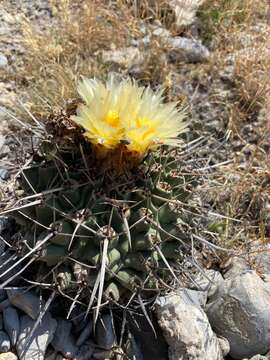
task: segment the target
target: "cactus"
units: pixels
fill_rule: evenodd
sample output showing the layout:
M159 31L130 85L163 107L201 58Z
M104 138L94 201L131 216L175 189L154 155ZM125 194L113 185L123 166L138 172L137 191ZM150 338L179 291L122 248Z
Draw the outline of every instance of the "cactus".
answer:
M172 170L172 165L168 163L166 153L161 161L163 170L161 174L156 173L154 158L145 162L139 174L129 174L130 178L119 179L110 177L95 181L95 176L90 177L84 167L83 158L74 146L70 164L65 157L65 150L58 150L55 154L55 160L50 160L51 153L44 153L26 169L20 179L20 184L25 196L30 196L36 193L43 193L40 204L15 211L13 215L24 230L27 243L25 253L38 242L45 237L49 231L54 234L39 251L38 261L44 262L47 266L51 267L62 261L69 267L74 264L72 259L99 268L101 262L104 239L108 239L108 246L104 292L110 294L118 301L119 295L127 291L135 291L137 287L142 289L159 288L159 269L164 267L164 262L157 250L158 247L168 261L181 261L181 254L184 250L185 232L181 223L181 203L177 196L181 193L181 201L186 200L190 197L191 193L187 188L186 179L174 175L177 171L176 167ZM31 231L35 233L35 238L28 235ZM74 277L73 273L70 277L70 286Z
M52 270L55 280L62 291L75 291L80 287L90 288L92 294L99 304L101 300L97 288L106 299L124 304L129 300L132 293L137 292L146 297L159 292L171 283L189 245L189 234L193 219L183 210L192 197L192 190L196 183L195 177L185 171L186 166L178 149L179 139L173 139L172 134L176 137L185 127L182 122L184 116L172 105L162 105L162 94L154 95L149 89L143 90L134 83L129 81L116 85L114 80L110 80L107 87L97 82L84 80L79 89L84 102L56 114L52 114L46 124L46 132L38 150L34 155L31 163L23 169L18 182L24 194L21 200L22 207L11 212L21 227L20 256L27 256L29 249L36 249L31 254L40 265L40 272L43 274ZM103 107L113 106L113 111L109 111L102 124L98 124L98 111L103 111L101 102L107 100ZM138 118L135 124L130 124L130 120L121 121L121 111L128 117L128 101L132 102L129 113ZM111 93L114 86L119 98L126 100L125 108L120 106ZM147 109L142 109L147 99L150 104ZM155 118L151 123L147 118L152 113ZM133 90L139 106L131 96ZM38 278L41 274L34 274ZM168 119L168 124L163 123Z

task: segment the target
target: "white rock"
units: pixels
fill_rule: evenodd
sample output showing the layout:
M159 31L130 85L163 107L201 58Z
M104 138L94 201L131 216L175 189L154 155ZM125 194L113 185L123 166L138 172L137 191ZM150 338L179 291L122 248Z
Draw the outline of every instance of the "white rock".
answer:
M238 257L231 257L226 263L224 266L224 272L223 277L226 279L232 279L237 276L241 274L243 272L247 270L250 270L250 267L246 259Z
M171 294L164 297L160 297L157 301L156 306L156 311L159 324L164 334L166 340L169 346L169 360L176 360L185 359L194 360L204 359L213 360L219 360L223 359L217 337L213 332L206 315L203 310L192 302L189 297Z
M181 296L181 297L183 296L189 298L191 302L193 302L196 306L204 308L206 304L207 300L207 293L204 291L199 291L191 289L183 288L177 290L177 294Z
M257 251L252 254L251 255L251 259L253 267L260 273L266 274L270 274L270 247L268 243L267 245L263 245L258 248Z
M136 47L130 46L130 47L114 50L110 50L102 51L102 59L104 63L109 64L115 64L119 66L124 67L128 69L132 68L133 66L137 66L143 64L144 60L144 57L140 50Z
M178 62L183 61L187 63L201 63L209 61L210 54L209 50L198 40L195 40L188 38L176 36L177 37L170 37L167 39L168 51L168 55L170 59L174 62Z
M4 352L8 352L10 350L11 346L10 340L8 334L2 330L0 332L0 353Z
M20 332L17 344L16 346L18 355L20 360L43 360L46 352L46 350L54 335L57 325L56 320L51 317L50 313L47 312L43 317L41 321L37 326L31 338L28 338L36 322L27 315L22 316L20 320L21 324Z
M170 0L169 3L170 7L174 10L176 19L176 26L179 27L191 25L194 22L197 10L198 10L199 6L201 6L205 0Z
M5 55L0 53L0 68L4 67L8 65L8 61L6 56Z
M212 302L208 304L206 308L208 317L212 327L218 336L226 337L230 344L230 355L235 359L242 359L245 357L250 357L257 354L262 354L269 350L270 344L270 290L268 285L253 271L247 271L230 279L225 280L224 285L224 293Z
M1 150L0 154L2 154L2 149L4 146L6 139L3 135L0 134L0 152ZM1 155L0 155L1 157L3 156Z
M152 35L157 37L165 39L165 40L169 38L171 35L170 31L169 31L160 25L153 25L152 28L151 27L149 28L152 29Z
M8 170L4 168L0 168L0 180L2 180L6 181L10 176L10 174Z
M222 354L224 357L228 355L230 351L230 346L229 342L226 338L222 337L218 337L218 340L219 344Z
M210 301L215 297L219 296L222 292L223 290L224 280L220 272L213 270L206 270L208 269L204 270L204 274L200 272L197 275L194 279L195 283L199 286L198 287L197 289L207 293L207 297Z
M151 33L151 37L156 38L163 46L166 50L166 54L169 59L174 62L178 62L179 61L189 63L207 62L209 60L210 54L209 50L202 44L200 40L177 36L172 36L170 32L166 29L160 25L155 24L155 25L150 26Z

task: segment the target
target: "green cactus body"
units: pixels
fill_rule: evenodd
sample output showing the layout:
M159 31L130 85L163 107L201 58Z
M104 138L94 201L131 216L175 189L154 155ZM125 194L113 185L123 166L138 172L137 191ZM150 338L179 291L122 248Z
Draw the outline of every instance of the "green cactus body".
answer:
M61 272L60 286L65 289L73 289L79 276L77 267L71 266L71 259L89 267L89 277L88 286L94 287L95 279L101 268L104 240L109 240L105 266L104 295L110 297L116 301L125 302L125 294L144 289L159 289L171 274L166 267L157 247L167 261L177 263L181 258L181 242L177 238L183 239L180 206L178 195L188 197L189 193L185 189L185 177L180 174L177 163L174 158L156 156L155 161L151 157L142 166L141 175L130 177L126 180L113 175L91 175L91 168L85 170L85 161L76 147L57 149L47 142L42 145L42 155L25 170L20 180L20 184L25 196L32 195L36 192L41 193L41 204L18 211L14 211L13 215L20 220L25 239L30 246L34 244L29 235L29 229L35 232L38 239L43 239L50 231L54 234L35 256L41 262L50 269L61 262L65 267ZM159 284L159 277L163 281Z

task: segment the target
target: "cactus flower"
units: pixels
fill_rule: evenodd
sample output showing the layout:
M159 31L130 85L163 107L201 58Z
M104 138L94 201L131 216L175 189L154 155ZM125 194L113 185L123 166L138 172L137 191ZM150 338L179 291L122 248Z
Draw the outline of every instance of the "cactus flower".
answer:
M120 144L124 144L126 150L140 159L144 157L149 151L154 150L161 145L168 145L175 146L179 144L179 140L178 135L186 129L183 110L178 110L175 103L163 103L162 89L155 93L148 87L141 87L134 81L129 79L118 81L112 75L105 84L95 79L84 79L79 83L78 92L84 103L79 106L77 111L77 115L72 118L77 124L83 127L85 131L84 135L88 138L91 143L106 151L118 149Z

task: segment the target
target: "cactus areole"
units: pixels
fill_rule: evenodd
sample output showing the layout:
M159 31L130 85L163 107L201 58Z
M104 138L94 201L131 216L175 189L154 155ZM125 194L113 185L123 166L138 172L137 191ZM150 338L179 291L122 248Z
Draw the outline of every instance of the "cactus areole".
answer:
M44 138L39 147L21 173L19 184L24 193L19 200L20 206L13 210L13 214L20 226L19 255L31 257L37 265L33 280L51 284L65 294L79 294L77 300L95 307L104 303L127 304L135 293L146 299L170 288L176 280L183 254L189 241L189 218L182 208L189 201L194 183L193 177L185 171L185 165L181 159L180 139L178 135L186 130L183 110L178 110L175 103L164 103L161 90L155 93L149 88L140 87L132 80L118 81L111 76L106 83L92 79L83 79L78 86L79 100L68 105L66 109L51 114L46 123Z

